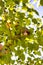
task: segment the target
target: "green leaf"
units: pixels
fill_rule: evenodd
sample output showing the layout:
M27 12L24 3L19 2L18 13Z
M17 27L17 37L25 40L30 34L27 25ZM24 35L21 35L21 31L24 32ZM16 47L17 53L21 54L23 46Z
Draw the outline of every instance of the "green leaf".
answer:
M40 3L42 7L43 5L43 0L40 0Z
M33 17L32 22L36 24L37 22L38 21L34 18Z

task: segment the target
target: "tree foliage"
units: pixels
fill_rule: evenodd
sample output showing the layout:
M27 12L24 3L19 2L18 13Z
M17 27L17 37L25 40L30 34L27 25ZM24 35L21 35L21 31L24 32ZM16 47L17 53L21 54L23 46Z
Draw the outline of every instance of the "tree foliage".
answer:
M34 5L31 4L31 0L0 0L0 64L2 65L6 64L7 65L12 65L10 64L15 65L34 65L32 64L37 65L43 65L43 58L41 58L42 56L41 57L41 52L42 50L43 52L43 23L42 18L37 18L38 15L39 17L39 13L34 9ZM40 4L43 5L43 4L42 0L40 0ZM37 0L34 0L35 3ZM35 17L36 15L36 19ZM41 49L41 51L39 50Z

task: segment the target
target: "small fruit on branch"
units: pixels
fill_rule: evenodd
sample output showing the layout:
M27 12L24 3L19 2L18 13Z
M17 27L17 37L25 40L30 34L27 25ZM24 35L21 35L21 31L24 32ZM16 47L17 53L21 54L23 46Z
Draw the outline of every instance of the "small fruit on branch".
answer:
M2 44L1 43L0 46L0 52L3 48Z

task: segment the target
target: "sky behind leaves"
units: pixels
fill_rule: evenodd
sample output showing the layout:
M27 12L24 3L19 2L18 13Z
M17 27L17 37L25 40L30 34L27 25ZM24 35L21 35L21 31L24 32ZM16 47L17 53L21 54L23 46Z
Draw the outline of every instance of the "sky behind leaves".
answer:
M37 2L35 3L34 4L34 9L38 11L41 18L43 15L43 6L41 6L37 7L38 2ZM33 4L33 0L31 0L32 5Z

